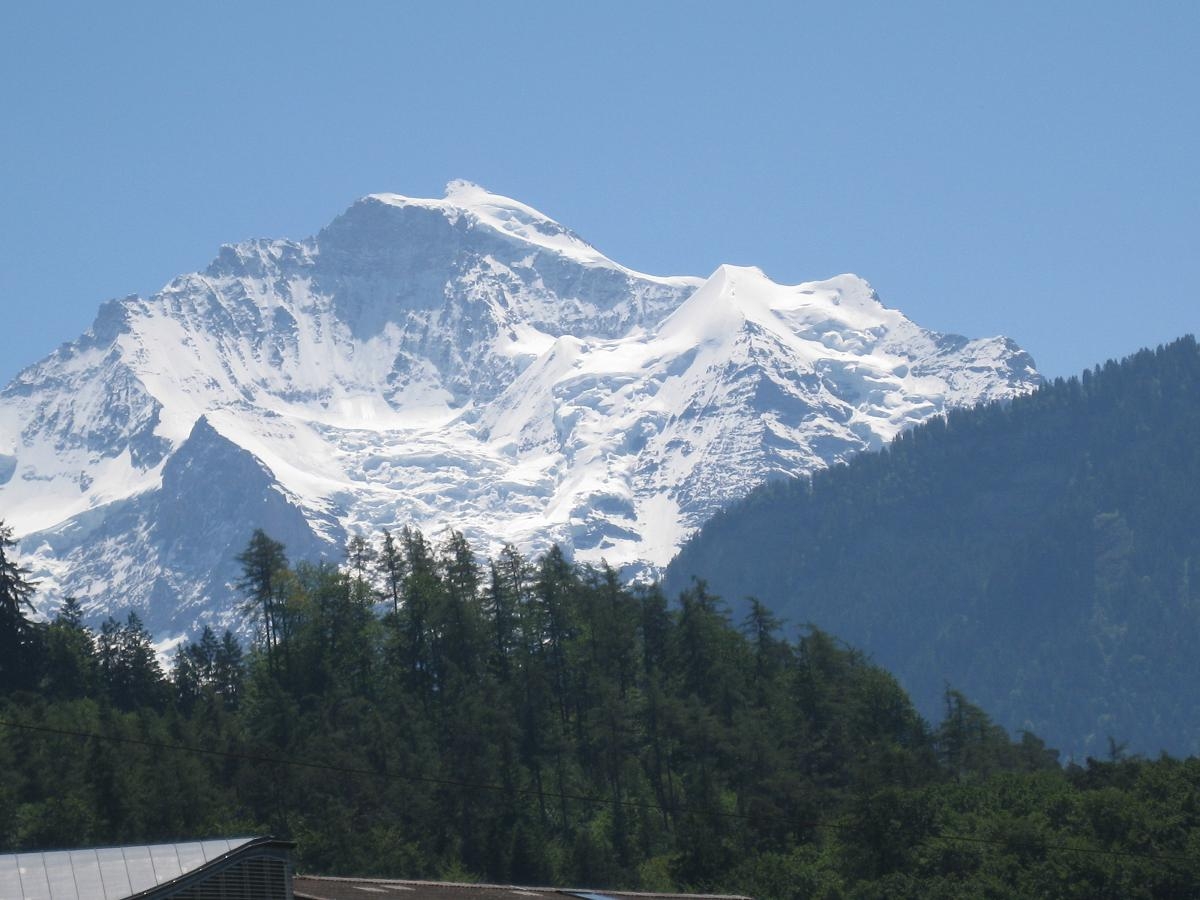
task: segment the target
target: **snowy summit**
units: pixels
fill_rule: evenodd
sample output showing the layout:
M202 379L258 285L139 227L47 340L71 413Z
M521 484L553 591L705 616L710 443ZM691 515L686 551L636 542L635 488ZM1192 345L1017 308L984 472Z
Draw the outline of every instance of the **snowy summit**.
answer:
M292 558L337 554L348 536L415 524L434 537L450 526L487 547L510 541L531 552L558 542L576 559L651 573L668 562L687 535L720 507L770 478L801 474L882 445L901 430L949 408L1026 392L1039 382L1031 358L1005 338L974 340L926 331L881 303L867 283L851 274L794 286L778 285L757 269L722 266L709 277L656 277L628 270L540 211L465 182L452 182L440 201L381 194L364 197L309 241L258 240L224 247L206 271L180 276L154 295L107 302L88 332L22 373L0 393L0 515L23 536L21 551L43 581L43 599L74 593L98 616L133 606L159 634L229 623L236 604L234 558L257 526L287 544Z

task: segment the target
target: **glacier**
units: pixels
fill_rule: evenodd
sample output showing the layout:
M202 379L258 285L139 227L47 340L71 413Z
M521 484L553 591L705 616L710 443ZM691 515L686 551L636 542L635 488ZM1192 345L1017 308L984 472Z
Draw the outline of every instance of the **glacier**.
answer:
M565 226L522 203L466 182L452 182L441 200L377 194L364 197L307 241L255 240L222 247L207 270L180 276L151 296L104 302L90 330L21 373L0 392L0 516L20 535L23 560L38 577L43 610L74 594L92 619L134 608L156 635L191 634L203 625L240 628L236 557L258 526L287 545L291 558L339 558L348 537L413 524L435 538L452 527L488 551L508 541L533 554L557 542L579 563L609 563L631 577L654 576L707 517L765 480L803 474L881 446L905 428L954 406L1012 397L1041 382L1032 358L1008 338L969 339L925 330L882 303L868 283L852 274L796 285L778 285L756 268L722 266L708 277L643 275L609 259Z

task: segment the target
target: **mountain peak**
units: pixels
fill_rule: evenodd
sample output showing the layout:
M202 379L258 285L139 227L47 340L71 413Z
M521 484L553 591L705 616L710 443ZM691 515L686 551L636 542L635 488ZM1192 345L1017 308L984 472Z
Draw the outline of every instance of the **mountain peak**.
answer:
M521 208L540 215L527 206L511 198L491 192L477 183L464 179L453 179L446 184L444 194L445 199L463 207L471 207L484 204L507 206Z
M232 541L225 510L238 509L239 527L292 528L298 550L413 523L431 533L450 526L491 547L510 541L533 553L556 542L582 562L608 561L646 574L667 563L690 530L765 478L806 473L874 445L946 408L1019 393L1036 386L1036 374L1014 347L943 340L876 302L868 284L850 275L792 286L777 284L753 266L721 266L709 278L645 276L609 259L566 227L530 206L467 181L453 181L438 200L374 193L353 204L310 241L251 241L225 248L207 272L179 277L153 297L105 306L90 333L26 372L0 400L0 509L36 550L31 561L49 600L70 592L99 604L131 603L153 620L189 630L219 617L229 595L211 577L225 544L182 554L173 549L201 534ZM172 533L160 503L201 455L210 430L253 462L236 477L204 479L213 511L198 532ZM166 596L164 584L182 601L169 615L147 613Z
M547 251L589 266L600 265L609 268L622 268L570 229L533 207L506 196L492 192L470 181L458 179L448 182L443 199L422 199L391 193L377 193L363 199L401 208L419 208L438 211L454 223L464 217L470 226L484 229L529 246L535 251Z
M363 200L380 202L388 205L400 207L412 206L448 210L471 211L480 208L504 208L518 210L532 217L551 221L548 217L531 207L512 198L492 192L478 184L465 179L454 179L446 183L442 198L423 198L390 192L379 192L368 194Z

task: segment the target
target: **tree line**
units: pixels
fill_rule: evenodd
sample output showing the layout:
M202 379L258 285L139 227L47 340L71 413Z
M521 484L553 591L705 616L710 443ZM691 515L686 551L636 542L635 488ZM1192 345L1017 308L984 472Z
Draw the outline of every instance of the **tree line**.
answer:
M752 600L740 621L700 582L669 599L657 585L626 586L611 568L574 565L556 548L533 560L510 547L484 561L457 532L437 542L410 528L349 541L344 564L289 562L284 546L256 531L241 556L240 594L253 641L207 631L179 648L164 671L136 614L90 629L70 599L47 624L32 620L32 584L13 558L10 532L0 540L0 849L15 850L185 839L267 832L297 840L299 869L314 873L474 879L508 883L740 892L759 897L1182 896L1198 888L1200 762L1125 757L1115 745L1107 760L1060 767L1056 752L1028 732L1014 740L958 692L947 689L941 724L927 725L892 676L817 628L786 629L762 604Z
M925 715L934 716L947 679L1009 728L1030 728L1075 759L1104 754L1109 738L1149 753L1200 754L1200 658L1193 649L1200 619L1200 347L1189 337L1046 385L1027 397L952 412L906 432L880 453L866 453L808 479L781 481L763 487L709 521L670 565L665 583L676 591L697 575L734 601L753 593L780 614L812 622L864 650L901 680Z

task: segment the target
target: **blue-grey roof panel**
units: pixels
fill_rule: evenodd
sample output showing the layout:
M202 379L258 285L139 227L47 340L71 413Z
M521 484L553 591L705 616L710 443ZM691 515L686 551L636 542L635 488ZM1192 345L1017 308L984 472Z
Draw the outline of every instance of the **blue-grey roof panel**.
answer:
M252 838L159 845L122 847L0 855L0 900L119 900L169 882L249 842Z
M45 874L40 862L40 854L20 854L15 857L16 865L15 870L17 887L21 892L18 896L32 900L51 900L48 885Z
M69 855L53 854L48 860L43 853L44 865L51 897L55 900L71 900L78 892L76 878Z
M55 858L50 864L67 869L73 877L77 896L82 897L88 896L105 897L99 861L94 850L81 850L63 854L46 854ZM65 893L62 900L73 900L73 894ZM56 895L55 900L60 900Z
M171 844L167 845L157 845L149 847L151 860L154 867L156 883L161 884L181 876L183 872L176 845Z
M18 889L19 883L18 864L15 856L0 856L0 900L4 900L9 895L10 891L14 892Z
M127 870L123 848L105 848L94 851L98 862L103 886L105 900L116 900L134 893Z
M182 872L190 872L202 866L207 860L204 853L202 844L198 842L185 845L177 845L176 849Z
M156 886L158 883L149 848L148 846L122 848L125 864L125 869L131 891L135 893Z
M229 852L234 846L229 840L210 840L202 842L201 846L205 857L205 861L209 862Z

